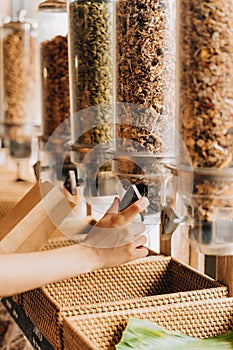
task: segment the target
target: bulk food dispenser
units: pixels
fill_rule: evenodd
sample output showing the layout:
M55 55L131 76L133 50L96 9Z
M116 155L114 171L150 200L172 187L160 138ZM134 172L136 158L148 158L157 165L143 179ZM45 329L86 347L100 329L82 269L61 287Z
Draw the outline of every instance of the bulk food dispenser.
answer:
M233 82L232 78L233 66L233 45L232 41L233 31L233 25L232 2L228 0L224 1L192 1L178 0L177 21L178 36L177 47L177 69L178 73L177 86L177 102L178 130L187 147L191 160L192 167L186 165L181 153L179 158L180 176L185 178L188 183L192 176L193 186L192 195L189 209L193 222L189 229L189 234L192 244L203 253L213 255L233 255L233 249L233 149Z
M78 165L79 171L81 171L79 165L84 164L83 160L85 157L85 170L80 175L88 184L85 188L85 195L93 199L97 196L105 194L111 194L111 183L115 183L115 178L112 173L110 159L106 152L108 150L113 138L113 108L114 94L113 81L114 73L113 69L114 59L113 41L114 31L114 1L110 0L72 0L67 2L69 23L69 52L70 74L71 112L71 124L72 148L71 157L73 162Z
M38 10L38 38L40 45L40 57L42 100L42 119L43 135L45 138L50 136L53 132L64 120L70 116L69 85L68 54L68 44L67 40L68 28L68 18L66 8L66 1L60 1L45 1L40 4ZM70 129L64 131L65 134L70 133Z
M37 137L40 130L40 106L38 70L37 31L37 25L35 21L28 17L27 8L27 1L11 1L11 17L5 18L3 26L1 28L1 47L2 97L3 103L1 107L1 115L0 119L1 129L1 136L9 151L9 156L16 161L18 168L18 178L26 178L28 171L28 163L34 163L37 159Z
M149 210L160 213L159 194L165 177L169 177L169 170L164 166L174 160L174 138L175 72L175 11L174 2L160 1L135 1L116 1L115 16L116 50L115 58L116 70L115 74L116 80L116 98L117 104L115 110L115 128L113 158L113 171L121 181L125 190L133 183L143 192L148 195L151 204Z
M70 103L69 80L68 53L68 18L66 1L60 0L47 0L40 3L38 9L38 37L40 52L40 70L41 92L42 128L42 134L40 138L40 150L42 154L43 163L39 170L45 176L53 178L57 176L56 170L59 163L64 161L61 158L62 150L65 146L66 142L70 139ZM65 160L64 172L70 165L69 155L66 155ZM48 140L58 127L60 127L50 140L49 147L45 149Z

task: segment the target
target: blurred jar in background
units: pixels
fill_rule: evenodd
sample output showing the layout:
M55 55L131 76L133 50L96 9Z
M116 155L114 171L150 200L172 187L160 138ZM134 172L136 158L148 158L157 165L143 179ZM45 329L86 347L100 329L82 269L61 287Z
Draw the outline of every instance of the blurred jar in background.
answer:
M64 161L64 176L66 176L67 170L70 166L70 161L69 154L66 155L64 160L64 151L66 144L70 139L70 104L69 81L68 52L68 19L66 1L62 0L57 0L47 1L47 0L40 3L38 10L38 36L40 48L40 68L41 90L42 128L42 135L40 139L40 154L42 166L40 176L45 177L44 170L46 173L46 177L53 181L61 176L57 174L57 170Z
M22 1L11 1L11 17L6 17L1 28L0 34L1 38L1 70L2 102L0 120L0 134L8 149L9 156L16 161L19 170L18 177L24 177L24 170L20 167L27 162L35 162L37 158L37 137L40 131L40 100L38 67L39 69L37 38L37 25L36 21L29 18L26 9L26 2Z
M53 132L64 120L70 116L69 82L68 55L67 33L68 29L66 5L66 1L44 1L39 6L38 18L39 30L40 54L42 107L42 113L43 137L49 137ZM65 128L64 133L70 132L68 124L65 124Z

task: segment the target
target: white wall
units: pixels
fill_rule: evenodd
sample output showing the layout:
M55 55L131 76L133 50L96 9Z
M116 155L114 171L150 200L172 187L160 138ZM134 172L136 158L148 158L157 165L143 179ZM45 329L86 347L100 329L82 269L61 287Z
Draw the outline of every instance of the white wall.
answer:
M5 17L10 15L10 10L11 0L0 0L0 24ZM34 15L36 14L36 11L39 3L40 3L44 0L24 0L26 5L28 3L30 7L31 8Z
M9 10L10 0L1 0L0 9L0 21L2 21L2 19L8 15L9 15Z

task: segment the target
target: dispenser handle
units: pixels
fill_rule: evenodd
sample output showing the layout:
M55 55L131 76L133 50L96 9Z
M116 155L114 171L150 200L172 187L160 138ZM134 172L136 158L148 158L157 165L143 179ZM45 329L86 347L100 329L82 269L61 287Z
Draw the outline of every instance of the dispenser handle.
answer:
M166 205L162 208L160 217L161 233L161 238L162 240L166 240L170 239L173 233L179 225L179 222L177 221L178 217L175 213L172 208L167 205Z
M122 211L135 202L142 197L142 196L136 186L137 185L133 185L129 186L123 197L120 201L119 204L119 212Z

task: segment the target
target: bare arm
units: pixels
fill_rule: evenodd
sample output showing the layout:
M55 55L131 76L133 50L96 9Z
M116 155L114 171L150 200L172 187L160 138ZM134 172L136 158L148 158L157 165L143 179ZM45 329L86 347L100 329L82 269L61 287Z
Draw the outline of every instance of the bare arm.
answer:
M62 279L68 278L80 273L89 271L95 268L95 262L93 257L91 257L87 250L87 247L83 247L77 244L73 246L61 248L53 250L33 253L13 254L0 255L0 297L22 292L26 290L31 289Z
M87 239L85 245L78 244L53 250L31 253L0 255L0 297L8 296L45 285L56 281L64 279L97 269L118 265L147 255L147 249L143 246L146 242L145 236L138 233L143 232L143 226L138 230L138 223L132 224L128 227L126 226L135 216L139 212L148 205L147 201L140 200L121 213L116 213L117 205L116 200L100 222L96 226L105 228L105 233L107 232L107 228L118 227L118 231L129 237L128 243L115 246L110 246L107 248L97 248L93 243L96 228L94 228L89 240ZM137 235L131 235L137 229ZM99 236L97 231L96 236Z

